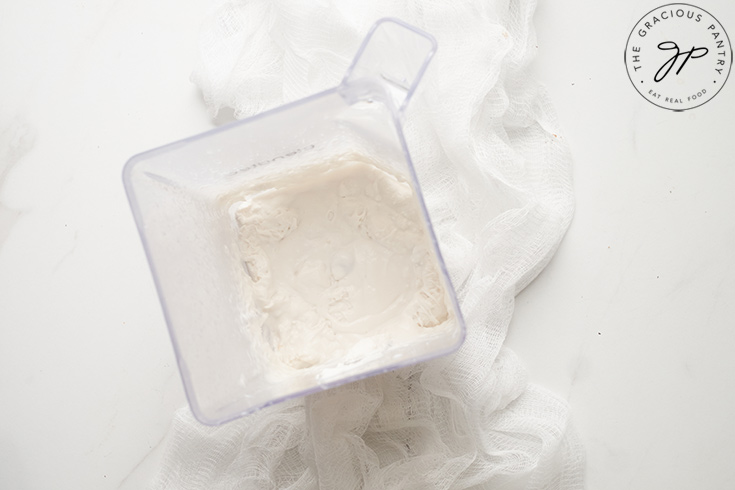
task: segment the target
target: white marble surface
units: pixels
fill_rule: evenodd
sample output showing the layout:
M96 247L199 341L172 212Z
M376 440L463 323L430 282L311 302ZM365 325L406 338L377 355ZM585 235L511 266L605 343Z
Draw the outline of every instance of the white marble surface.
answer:
M202 0L149 2L134 0L64 3L34 0L0 5L0 290L0 489L130 489L143 487L155 470L172 412L183 403L183 393L154 289L121 185L121 166L132 154L212 127L189 76L196 53L198 24L208 5ZM575 159L577 211L572 227L550 266L519 296L508 342L526 361L533 380L569 398L579 433L587 448L589 489L735 489L735 421L735 236L735 80L731 80L713 101L692 111L677 114L650 105L632 89L621 58L630 27L657 2L561 0L541 3L536 18L539 50L535 70L552 95ZM735 34L735 4L727 0L711 0L704 6Z

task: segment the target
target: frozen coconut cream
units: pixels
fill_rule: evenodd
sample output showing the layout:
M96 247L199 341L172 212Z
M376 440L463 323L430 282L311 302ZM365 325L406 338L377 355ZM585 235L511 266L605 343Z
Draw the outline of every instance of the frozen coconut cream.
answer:
M248 185L225 197L238 242L250 334L266 347L266 356L274 362L293 369L355 361L445 330L453 313L413 188L408 181L382 168L365 156L348 154Z

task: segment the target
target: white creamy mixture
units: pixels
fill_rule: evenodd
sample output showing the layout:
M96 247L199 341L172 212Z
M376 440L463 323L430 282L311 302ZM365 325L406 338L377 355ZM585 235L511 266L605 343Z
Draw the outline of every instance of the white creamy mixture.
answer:
M298 370L333 361L349 362L416 339L449 319L451 310L412 187L409 183L377 167L373 162L359 155L347 155L241 190L230 210L238 235L248 299L251 333L271 347L276 360Z

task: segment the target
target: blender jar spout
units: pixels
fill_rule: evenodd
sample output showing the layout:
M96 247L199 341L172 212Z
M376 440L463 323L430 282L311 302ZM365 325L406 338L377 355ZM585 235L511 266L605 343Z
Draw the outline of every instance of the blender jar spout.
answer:
M433 36L419 29L394 18L382 18L375 23L361 45L345 75L339 88L344 97L350 101L378 99L383 99L399 115L403 113L425 72L437 48L437 43Z

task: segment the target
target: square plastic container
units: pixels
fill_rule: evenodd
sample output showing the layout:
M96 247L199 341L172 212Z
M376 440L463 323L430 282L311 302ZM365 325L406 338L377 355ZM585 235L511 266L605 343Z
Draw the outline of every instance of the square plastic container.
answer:
M440 356L455 350L464 340L465 325L441 257L401 128L401 115L436 49L433 37L395 19L382 19L372 27L340 86L239 122L134 156L125 165L123 180L159 295L190 407L197 419L206 424L217 425L278 402ZM449 326L439 333L356 360L277 373L264 359L262 342L253 338L243 292L242 269L237 258L237 237L231 226L231 217L221 203L221 196L245 184L287 173L344 153L358 153L368 157L411 184L452 313Z

